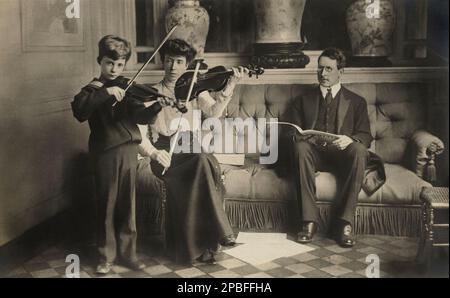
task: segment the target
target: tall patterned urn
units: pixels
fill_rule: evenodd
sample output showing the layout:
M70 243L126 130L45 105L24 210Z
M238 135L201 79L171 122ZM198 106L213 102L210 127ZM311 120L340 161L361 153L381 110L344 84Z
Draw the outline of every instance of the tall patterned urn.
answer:
M353 56L350 60L353 66L387 66L391 64L388 58L392 51L392 38L395 27L395 12L393 4L391 0L357 0L348 7L346 14L346 19L347 29L351 43Z
M207 11L200 4L198 0L175 0L174 4L168 11L165 19L166 33L175 25L178 25L177 29L173 33L170 38L173 39L178 38L186 41L197 50L197 57L202 57L204 52L207 37L209 28L209 16Z
M302 52L303 45L300 35L302 17L306 0L253 0L256 17L256 42L253 47L254 51L252 59L252 62L266 68L304 68L309 62L309 57Z

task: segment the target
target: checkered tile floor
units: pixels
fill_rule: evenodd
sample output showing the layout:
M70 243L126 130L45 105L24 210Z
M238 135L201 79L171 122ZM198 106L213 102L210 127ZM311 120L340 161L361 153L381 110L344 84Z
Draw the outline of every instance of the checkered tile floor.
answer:
M415 260L418 239L381 236L358 236L357 243L353 248L341 248L332 240L318 235L310 246L316 249L312 251L289 257L283 257L262 265L254 266L226 254L226 249L217 255L215 264L208 264L198 263L190 265L179 265L172 262L155 248L140 253L141 260L146 264L146 268L141 271L131 271L127 268L115 265L111 273L103 277L128 278L239 278L270 278L274 277L281 278L323 277L363 278L367 267L366 258L368 254L377 254L380 258L380 277L422 277ZM81 250L61 247L54 247L32 259L8 273L6 277L23 278L43 278L64 277L67 263L65 261L66 255L74 253L80 255L81 267L80 277L100 277L94 273L95 260ZM448 250L446 250L441 257L447 265L440 274L444 277L448 277Z

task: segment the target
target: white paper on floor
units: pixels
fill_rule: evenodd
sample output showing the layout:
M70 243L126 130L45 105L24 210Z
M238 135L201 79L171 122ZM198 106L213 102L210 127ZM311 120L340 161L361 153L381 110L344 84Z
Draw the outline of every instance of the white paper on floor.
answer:
M260 265L282 257L289 257L314 250L314 248L304 245L295 242L287 239L286 234L278 233L239 233L236 242L242 244L223 251L227 254L253 265Z
M239 243L254 243L259 242L270 243L275 242L282 241L287 239L287 234L285 233L255 233L243 232L239 232L237 239L236 237L236 242Z

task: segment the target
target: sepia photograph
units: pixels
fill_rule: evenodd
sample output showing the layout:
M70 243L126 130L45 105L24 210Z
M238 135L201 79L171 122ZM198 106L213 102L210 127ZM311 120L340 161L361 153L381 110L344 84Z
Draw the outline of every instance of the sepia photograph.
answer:
M155 278L170 282L167 291L174 294L268 294L277 292L277 283L302 278L384 279L403 278L449 278L449 95L448 0L0 0L0 149L0 279L79 278Z

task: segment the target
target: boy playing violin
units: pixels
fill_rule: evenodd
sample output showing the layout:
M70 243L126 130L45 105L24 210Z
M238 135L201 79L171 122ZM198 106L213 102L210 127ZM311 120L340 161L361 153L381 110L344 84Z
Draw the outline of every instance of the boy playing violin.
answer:
M101 73L99 78L95 78L76 95L72 103L72 108L75 118L81 122L88 121L91 132L89 139L89 151L93 162L94 174L98 204L98 225L97 242L100 259L96 271L100 274L108 274L118 254L122 264L134 270L142 269L146 266L138 260L136 252L135 193L135 182L138 147L141 141L141 135L137 124L148 124L152 122L157 114L163 108L159 102L147 107L138 99L128 96L124 89L114 85L114 80L120 76L131 55L130 43L126 40L115 35L106 35L98 42L99 54L97 59Z

